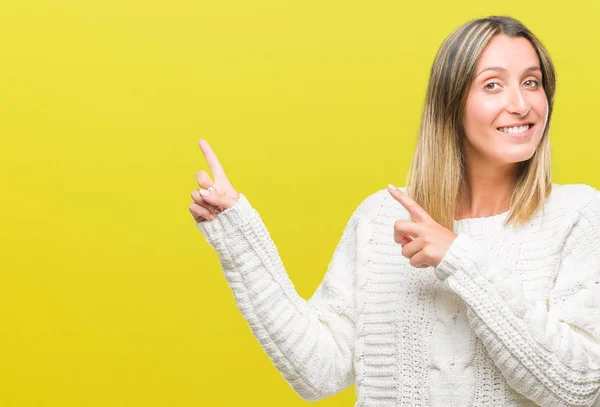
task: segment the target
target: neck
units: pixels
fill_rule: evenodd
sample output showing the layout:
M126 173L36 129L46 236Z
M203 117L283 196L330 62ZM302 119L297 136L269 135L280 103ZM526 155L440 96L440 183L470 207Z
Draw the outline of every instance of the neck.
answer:
M479 218L492 216L506 212L510 209L510 202L517 180L517 166L513 164L502 167L480 166L475 169L471 167L467 169L465 183L459 194L455 218L458 220L466 218Z

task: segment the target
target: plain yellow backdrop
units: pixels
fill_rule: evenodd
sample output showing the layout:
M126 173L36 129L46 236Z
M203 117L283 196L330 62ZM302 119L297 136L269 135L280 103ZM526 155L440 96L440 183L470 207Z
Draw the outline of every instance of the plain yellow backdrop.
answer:
M238 311L215 254L196 227L188 209L197 171L208 169L196 142L203 137L211 143L235 187L246 195L266 223L299 294L308 299L321 280L349 215L364 198L391 183L402 186L414 148L429 70L438 47L453 28L470 19L499 13L519 18L544 41L558 69L558 93L552 131L554 182L600 185L598 124L600 5L598 1L551 3L510 0L501 2L297 1L139 1L11 0L0 4L0 154L0 406L306 406L285 382L259 346ZM356 398L353 387L318 404L324 406L352 406Z

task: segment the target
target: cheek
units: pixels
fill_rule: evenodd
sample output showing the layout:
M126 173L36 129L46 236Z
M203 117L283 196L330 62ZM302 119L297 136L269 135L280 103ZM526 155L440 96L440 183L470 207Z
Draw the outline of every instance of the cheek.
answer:
M471 136L473 132L480 132L485 129L488 129L494 126L495 120L502 111L502 104L499 98L484 98L471 97L466 101L464 123L467 137Z
M548 102L545 94L542 90L542 92L537 92L529 98L529 102L531 109L535 111L538 116L545 122L547 118L548 110Z

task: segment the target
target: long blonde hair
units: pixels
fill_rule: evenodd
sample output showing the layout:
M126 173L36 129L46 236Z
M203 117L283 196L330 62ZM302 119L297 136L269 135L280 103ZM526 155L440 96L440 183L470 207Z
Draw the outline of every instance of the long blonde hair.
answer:
M531 43L537 54L541 65L543 86L548 102L548 115L546 127L538 148L529 160L519 163L519 176L510 203L510 211L504 225L511 224L516 227L528 221L544 203L551 191L551 156L549 134L550 122L554 101L556 79L554 66L547 51L537 37L516 19L502 16L492 16L487 18L472 20L455 29L443 42L432 65L417 145L407 176L407 192L417 202L441 225L452 230L458 197L465 187L466 163L463 146L464 133L462 123L465 103L475 72L478 61L485 47L494 36L502 34L512 37L524 37Z

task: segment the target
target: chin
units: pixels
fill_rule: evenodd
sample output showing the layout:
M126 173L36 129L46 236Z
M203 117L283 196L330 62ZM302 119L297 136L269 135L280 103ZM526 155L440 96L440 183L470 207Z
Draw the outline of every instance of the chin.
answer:
M497 157L497 160L502 162L506 164L512 164L526 161L532 158L535 152L535 149L528 148L526 151L512 151L508 152L500 157Z

